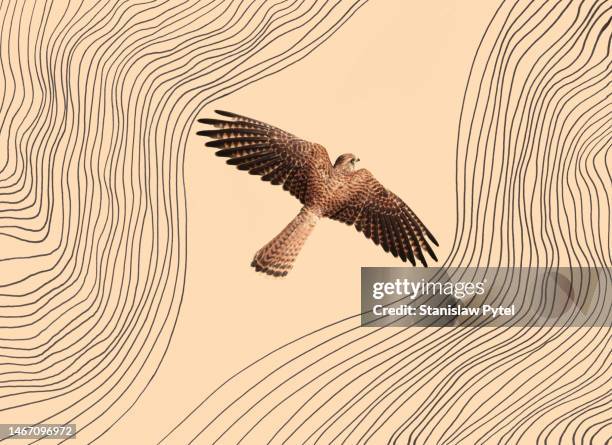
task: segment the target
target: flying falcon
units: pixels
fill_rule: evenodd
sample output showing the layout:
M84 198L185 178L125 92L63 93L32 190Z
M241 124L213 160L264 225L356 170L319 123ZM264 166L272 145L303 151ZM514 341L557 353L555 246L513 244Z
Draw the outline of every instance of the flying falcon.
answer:
M216 113L228 119L198 119L200 123L211 125L216 129L197 131L198 135L213 138L205 144L218 150L215 155L229 158L226 162L276 185L281 185L304 205L298 215L274 238L256 253L251 264L257 271L276 276L285 276L290 270L306 239L320 219L326 217L351 225L386 251L415 265L415 257L426 267L425 252L438 261L427 239L437 246L438 242L412 210L397 196L388 190L366 169L355 169L358 158L350 153L340 155L332 166L328 153L322 145L306 141L280 129L259 121L229 112L216 110Z

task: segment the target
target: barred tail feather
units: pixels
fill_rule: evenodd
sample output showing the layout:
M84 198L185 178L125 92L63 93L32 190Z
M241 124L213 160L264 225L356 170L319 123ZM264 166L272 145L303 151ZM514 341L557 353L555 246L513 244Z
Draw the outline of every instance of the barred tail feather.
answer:
M251 264L256 270L274 276L279 277L287 275L292 268L294 262L306 240L315 226L319 218L316 214L304 207L297 216L273 239L256 253Z

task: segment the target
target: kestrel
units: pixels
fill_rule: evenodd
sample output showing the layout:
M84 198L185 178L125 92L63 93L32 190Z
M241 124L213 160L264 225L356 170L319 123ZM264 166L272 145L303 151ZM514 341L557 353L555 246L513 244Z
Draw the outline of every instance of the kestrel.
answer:
M306 141L280 129L259 121L229 112L216 110L218 114L229 119L199 119L198 122L213 126L217 129L198 131L196 134L213 138L205 144L218 150L215 155L230 158L225 162L275 185L281 185L304 205L298 215L274 238L256 253L251 264L257 271L276 276L285 276L290 270L305 241L319 220L326 217L351 225L386 251L415 265L415 258L427 267L423 251L427 252L437 262L436 256L428 243L427 238L437 246L438 242L412 210L396 195L387 189L366 169L354 169L359 158L349 153L340 155L332 166L328 153L322 145Z

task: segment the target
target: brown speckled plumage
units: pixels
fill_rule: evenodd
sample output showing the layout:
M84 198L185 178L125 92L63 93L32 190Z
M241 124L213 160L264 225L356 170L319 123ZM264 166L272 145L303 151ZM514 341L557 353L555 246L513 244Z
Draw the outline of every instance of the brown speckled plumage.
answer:
M437 259L427 239L437 245L437 241L411 209L397 196L381 185L367 169L355 170L356 157L351 154L340 155L332 167L326 148L320 145L300 139L291 134L265 123L229 112L216 111L227 119L200 119L199 122L214 126L214 130L203 130L196 133L213 139L205 144L217 149L216 155L229 158L226 162L276 185L280 185L303 203L303 208L282 232L257 252L251 264L256 270L275 276L284 276L290 271L297 256L306 239L320 218L326 217L351 225L395 256L415 264L415 258L427 267L424 252Z

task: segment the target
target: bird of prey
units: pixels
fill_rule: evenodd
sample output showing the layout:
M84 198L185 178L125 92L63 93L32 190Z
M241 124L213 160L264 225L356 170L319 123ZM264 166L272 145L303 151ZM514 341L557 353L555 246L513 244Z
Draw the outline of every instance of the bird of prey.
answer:
M275 185L280 185L299 200L303 206L298 215L274 238L256 253L250 265L258 271L274 276L285 276L291 269L305 241L319 220L325 217L351 225L386 251L415 265L415 257L426 267L425 251L437 261L428 239L437 246L438 242L412 210L396 195L387 189L366 169L354 169L358 158L350 153L340 155L332 166L328 153L322 145L306 141L280 129L254 119L229 112L216 110L224 119L198 119L198 122L216 127L215 129L198 131L197 134L211 138L205 145L217 149L216 155L228 158L226 162Z

